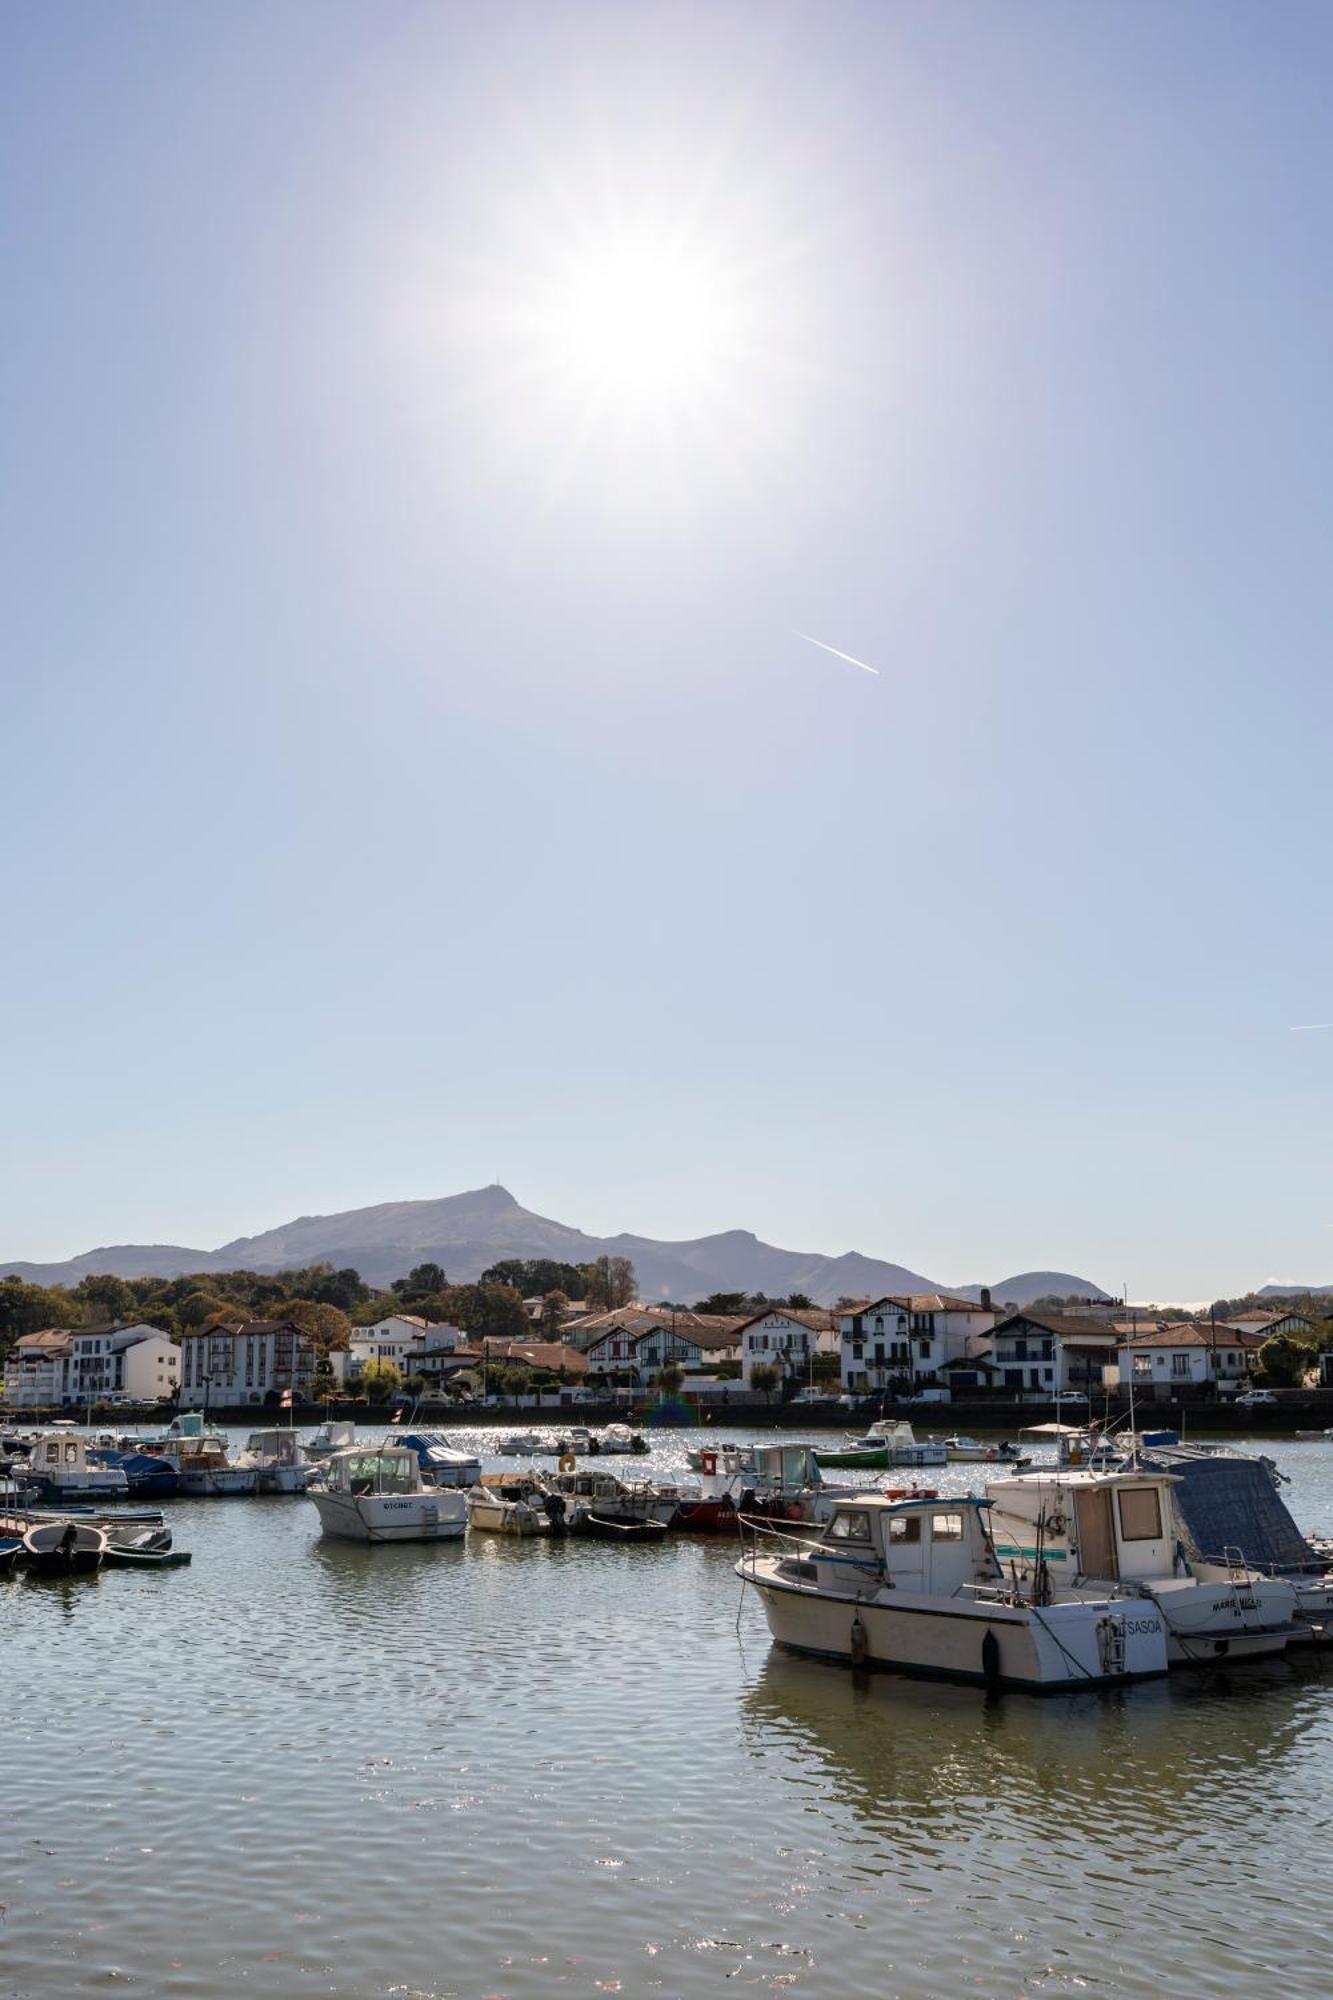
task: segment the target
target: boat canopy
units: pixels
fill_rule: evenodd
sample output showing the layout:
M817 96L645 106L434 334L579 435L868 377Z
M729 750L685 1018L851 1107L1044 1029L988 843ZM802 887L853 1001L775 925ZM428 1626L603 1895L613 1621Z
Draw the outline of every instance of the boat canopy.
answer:
M338 1489L356 1494L415 1493L420 1490L418 1461L415 1454L403 1448L386 1446L377 1449L356 1447L336 1453L330 1460L333 1482Z
M1270 1469L1262 1459L1219 1452L1197 1457L1188 1447L1156 1447L1139 1453L1143 1466L1176 1475L1173 1504L1198 1552L1205 1560L1222 1561L1228 1548L1240 1549L1249 1566L1259 1569L1323 1570L1324 1565L1308 1544L1274 1486Z

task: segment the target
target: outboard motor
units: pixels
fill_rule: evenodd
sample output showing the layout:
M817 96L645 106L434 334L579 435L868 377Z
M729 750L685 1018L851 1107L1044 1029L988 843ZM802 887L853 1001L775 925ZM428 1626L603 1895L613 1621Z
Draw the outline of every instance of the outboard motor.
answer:
M553 1533L563 1533L565 1529L566 1502L563 1496L557 1493L545 1495L544 1508Z

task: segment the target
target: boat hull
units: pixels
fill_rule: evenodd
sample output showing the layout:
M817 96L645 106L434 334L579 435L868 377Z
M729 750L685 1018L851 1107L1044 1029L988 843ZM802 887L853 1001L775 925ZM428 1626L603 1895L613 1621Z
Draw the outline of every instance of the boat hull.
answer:
M784 1649L858 1667L899 1672L913 1676L1048 1692L1069 1692L1159 1676L1167 1671L1166 1631L1159 1608L1148 1603L1114 1606L1109 1603L1024 1607L897 1594L893 1603L862 1601L780 1581L773 1574L776 1563L746 1559L736 1572L759 1591L773 1638Z
M467 1521L469 1527L477 1531L515 1536L548 1535L556 1531L550 1515L524 1502L503 1501L478 1496L475 1488L468 1504Z
M323 1536L369 1543L441 1541L461 1538L467 1529L467 1511L461 1495L445 1491L405 1495L357 1495L311 1491L307 1496L316 1507Z

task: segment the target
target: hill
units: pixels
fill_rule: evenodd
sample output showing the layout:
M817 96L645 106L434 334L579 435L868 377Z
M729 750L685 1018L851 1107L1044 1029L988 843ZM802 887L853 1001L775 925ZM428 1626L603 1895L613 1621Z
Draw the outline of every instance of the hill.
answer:
M241 1269L270 1272L322 1262L355 1267L370 1284L383 1285L423 1260L441 1263L454 1283L471 1281L500 1259L547 1257L570 1263L584 1263L602 1254L628 1256L635 1265L641 1296L689 1302L717 1290L741 1290L779 1296L802 1291L819 1303L899 1292L952 1290L975 1299L981 1287L953 1288L905 1266L853 1252L835 1255L787 1250L762 1242L752 1231L734 1230L683 1241L664 1241L628 1233L602 1238L526 1210L504 1187L493 1186L437 1199L386 1203L327 1216L304 1216L254 1236L236 1238L209 1252L172 1245L104 1247L58 1263L0 1260L0 1275L14 1274L41 1285L73 1284L86 1275L107 1273L132 1277ZM1048 1293L1105 1297L1097 1286L1069 1274L1036 1271L992 1286L994 1298L1021 1304Z

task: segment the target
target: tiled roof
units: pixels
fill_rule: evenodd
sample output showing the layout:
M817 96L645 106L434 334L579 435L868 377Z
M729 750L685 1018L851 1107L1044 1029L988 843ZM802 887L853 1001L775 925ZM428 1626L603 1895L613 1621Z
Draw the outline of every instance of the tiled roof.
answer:
M1119 1337L1110 1323L1081 1315L1031 1311L1012 1314L1001 1321L992 1331L996 1337L1019 1331L1023 1325L1035 1326L1043 1331L1063 1338L1084 1341L1094 1339L1108 1345L1119 1345Z
M1121 1336L1120 1345L1128 1349L1153 1349L1168 1350L1177 1348L1202 1347L1211 1349L1236 1348L1255 1350L1263 1344L1263 1334L1246 1332L1222 1322L1187 1322L1149 1331L1133 1336Z

